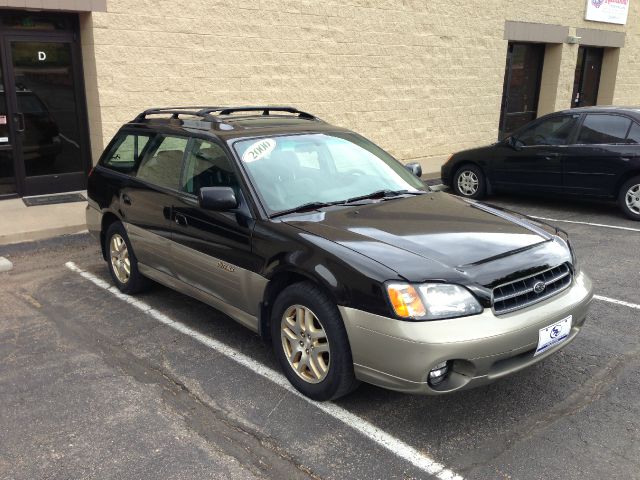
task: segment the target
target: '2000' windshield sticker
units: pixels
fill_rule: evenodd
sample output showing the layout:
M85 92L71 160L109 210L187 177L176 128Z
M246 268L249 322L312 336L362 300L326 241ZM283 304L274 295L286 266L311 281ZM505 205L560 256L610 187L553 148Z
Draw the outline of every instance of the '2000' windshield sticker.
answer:
M262 139L252 144L248 148L244 153L242 157L242 161L246 163L254 162L268 155L275 149L276 145L276 141L273 139Z

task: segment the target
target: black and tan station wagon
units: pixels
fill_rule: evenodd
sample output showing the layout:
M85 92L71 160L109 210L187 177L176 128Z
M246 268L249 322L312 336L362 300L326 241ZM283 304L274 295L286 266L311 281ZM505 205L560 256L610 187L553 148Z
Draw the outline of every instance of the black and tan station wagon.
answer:
M314 399L325 400L348 394L361 381L404 392L435 395L478 386L518 371L553 354L573 340L582 328L592 296L592 284L578 266L565 232L515 213L429 189L422 183L418 164L404 166L380 148L356 133L331 125L292 107L189 107L146 110L118 131L89 177L87 219L89 230L97 237L117 288L130 295L142 290L151 279L215 307L271 342L284 374L299 391Z

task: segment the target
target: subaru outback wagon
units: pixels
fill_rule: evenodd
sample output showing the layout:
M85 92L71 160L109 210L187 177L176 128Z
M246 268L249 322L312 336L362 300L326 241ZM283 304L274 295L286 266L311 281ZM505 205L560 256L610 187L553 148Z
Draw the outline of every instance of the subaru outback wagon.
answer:
M441 394L481 385L525 368L557 352L575 338L584 323L592 296L591 280L580 271L565 233L548 225L473 201L430 190L420 181L418 164L405 166L365 138L290 107L185 107L147 110L119 130L88 178L87 224L99 242L116 286L131 295L146 287L149 278L209 304L273 343L274 352L287 378L301 393L320 401L345 396L362 381L398 391L425 394Z

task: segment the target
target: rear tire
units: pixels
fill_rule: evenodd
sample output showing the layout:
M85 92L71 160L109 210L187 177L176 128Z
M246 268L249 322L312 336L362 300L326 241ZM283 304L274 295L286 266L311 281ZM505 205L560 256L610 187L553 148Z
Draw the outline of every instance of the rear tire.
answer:
M338 308L330 298L310 282L301 282L289 286L280 293L273 306L271 318L271 336L275 355L286 377L299 392L316 401L334 400L351 392L359 385L354 374L352 355L346 331Z
M146 277L142 276L138 269L138 262L125 229L122 223L118 221L113 223L109 226L105 235L105 250L109 271L114 282L120 291L127 294L134 294L142 291L147 288L150 282Z
M458 169L453 177L452 187L456 195L466 198L475 199L483 199L486 195L486 178L483 172L477 165L467 164Z
M621 209L627 217L633 220L640 221L640 176L636 176L629 180L621 187L618 198L618 202Z

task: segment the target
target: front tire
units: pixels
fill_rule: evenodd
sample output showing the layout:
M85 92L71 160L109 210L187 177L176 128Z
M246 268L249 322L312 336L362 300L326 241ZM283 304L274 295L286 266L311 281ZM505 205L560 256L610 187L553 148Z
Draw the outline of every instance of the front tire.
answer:
M463 166L457 170L453 178L453 189L456 195L467 198L474 199L483 199L486 195L486 177L480 168L475 165L468 164Z
M112 279L120 291L127 294L135 294L145 289L149 283L148 279L141 275L138 269L138 263L125 229L121 222L114 222L108 228L105 237L105 248L108 266Z
M636 176L627 181L620 190L618 200L619 205L621 209L625 214L625 215L633 220L640 221L640 176Z
M313 400L322 401L336 399L353 391L358 384L354 374L352 357L347 335L341 316L335 303L312 283L302 282L286 287L277 298L272 309L271 322L271 333L273 346L276 357L286 377L297 390Z

